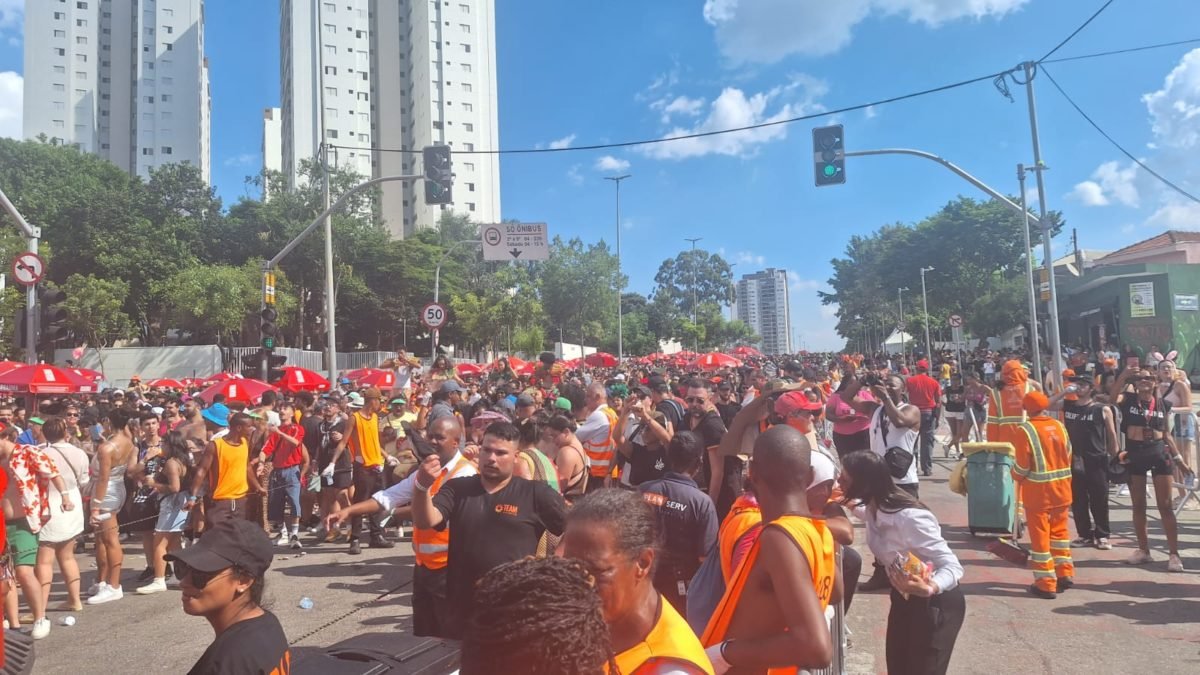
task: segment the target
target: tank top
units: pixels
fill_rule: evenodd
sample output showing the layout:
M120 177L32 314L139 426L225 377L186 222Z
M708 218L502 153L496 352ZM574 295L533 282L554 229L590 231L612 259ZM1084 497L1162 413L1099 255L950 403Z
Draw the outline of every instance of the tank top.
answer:
M232 444L223 437L213 440L215 453L214 462L216 473L211 475L210 485L212 500L230 500L244 498L249 491L247 475L249 457L248 442L244 439L239 444Z
M1103 405L1095 402L1083 405L1065 400L1063 407L1063 420L1074 452L1082 456L1094 458L1104 458L1107 454L1107 435L1103 413Z
M617 655L615 659L621 675L639 675L659 672L674 665L675 672L715 674L703 647L688 624L671 605L659 595L659 616L649 634L639 643Z
M534 479L546 483L556 491L560 489L556 469L548 457L535 447L521 449L519 453L520 457L529 464Z
M360 463L367 467L381 466L383 462L383 455L379 437L379 415L373 415L369 418L356 411L354 415L355 420L354 433L349 443L355 462Z
M898 427L892 424L886 413L885 407L881 405L876 410L871 419L870 434L871 451L881 457L885 456L888 449L895 447L905 450L916 455L916 445L919 434L915 428ZM920 482L917 473L918 461L913 461L907 473L904 478L895 480L896 484L914 484ZM903 404L897 407L902 410L912 404Z
M1121 396L1118 403L1118 407L1121 413L1121 431L1124 432L1133 426L1164 433L1167 429L1167 417L1170 413L1171 404L1157 396L1146 402L1142 401L1138 395L1133 393L1126 393Z

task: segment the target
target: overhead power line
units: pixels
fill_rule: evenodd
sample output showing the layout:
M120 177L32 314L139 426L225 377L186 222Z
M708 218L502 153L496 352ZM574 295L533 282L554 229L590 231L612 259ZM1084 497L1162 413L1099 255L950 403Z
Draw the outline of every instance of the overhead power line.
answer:
M1039 60L1038 63L1043 62L1069 42L1112 4L1115 0L1108 0L1074 31L1059 43Z
M1148 173L1167 186L1196 203L1200 203L1200 199L1182 188L1160 174L1129 152L1098 125L1065 91L1048 70L1043 67L1039 71L1044 74L1055 88L1080 115L1098 132L1118 150L1128 158Z
M1193 38L1182 40L1123 49L1107 51L1047 60L1043 59L1040 63L1050 64L1075 61L1136 52L1176 46L1196 43L1200 43L1200 38Z

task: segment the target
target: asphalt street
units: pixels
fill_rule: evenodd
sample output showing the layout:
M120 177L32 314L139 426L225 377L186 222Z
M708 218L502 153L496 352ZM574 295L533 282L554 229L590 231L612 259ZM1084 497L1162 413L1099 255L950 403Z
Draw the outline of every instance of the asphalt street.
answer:
M1187 573L1167 574L1164 541L1152 508L1151 537L1157 563L1133 568L1121 562L1133 549L1129 499L1111 494L1114 550L1075 549L1078 586L1051 602L1027 595L1031 574L991 555L984 548L988 541L968 534L966 499L950 492L946 481L952 461L939 459L932 478L922 479L921 496L942 521L943 533L964 564L968 614L957 643L951 673L1055 673L1194 672L1200 664L1200 510L1184 511L1180 521L1180 544ZM380 637L401 643L410 630L411 548L405 541L390 550L364 549L361 556L347 556L345 544L308 547L303 556L282 548L268 575L267 597L298 654L347 640ZM137 545L127 544L124 600L83 610L72 628L57 624L63 613L51 612L55 625L49 638L38 642L36 673L104 674L142 672L185 672L213 638L206 621L183 614L177 590L142 598L131 592L145 561ZM847 659L848 673L885 673L884 646L888 601L886 593L858 594L848 618L853 644ZM79 556L86 586L94 580L91 550ZM856 545L869 562L860 526ZM299 608L301 597L313 599L313 610ZM62 600L61 585L56 586L52 606Z

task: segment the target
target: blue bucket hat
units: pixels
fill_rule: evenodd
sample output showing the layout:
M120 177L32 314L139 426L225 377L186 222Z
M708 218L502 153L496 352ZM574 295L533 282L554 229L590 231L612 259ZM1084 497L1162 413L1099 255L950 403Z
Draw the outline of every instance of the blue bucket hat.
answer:
M227 406L221 403L217 403L208 407L202 411L201 415L203 419L215 425L222 427L227 427L230 411Z

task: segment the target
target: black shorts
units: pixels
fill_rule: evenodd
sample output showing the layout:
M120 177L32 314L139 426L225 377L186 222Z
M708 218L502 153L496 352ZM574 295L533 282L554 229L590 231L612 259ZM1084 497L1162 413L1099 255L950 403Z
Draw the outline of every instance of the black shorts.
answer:
M1173 464L1163 441L1139 441L1127 440L1126 445L1127 456L1126 461L1130 476L1144 476L1148 471L1153 476L1168 476L1173 475Z

